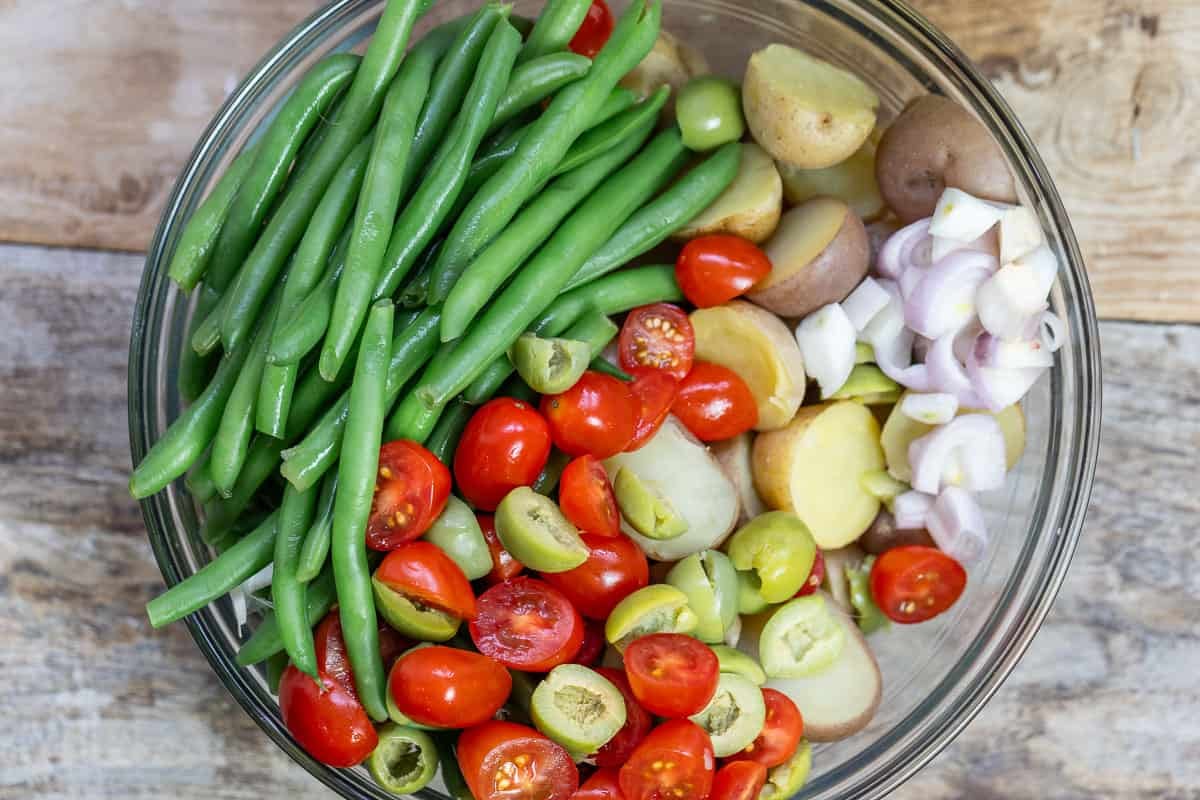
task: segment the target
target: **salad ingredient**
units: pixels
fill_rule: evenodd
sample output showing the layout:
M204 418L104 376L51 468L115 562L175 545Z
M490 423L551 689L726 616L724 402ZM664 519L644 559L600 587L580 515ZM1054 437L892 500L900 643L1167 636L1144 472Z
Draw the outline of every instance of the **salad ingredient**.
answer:
M947 187L939 197L929 223L928 232L935 243L940 239L951 239L950 245L972 243L992 230L1003 216L1004 208L998 204L990 203L954 187ZM935 251L931 256L935 262L941 259ZM948 249L942 256L954 251Z
M738 571L738 611L740 615L751 615L758 614L766 610L771 605L763 597L761 591L761 582L756 573L745 571Z
M861 563L849 566L846 571L846 575L849 587L851 605L853 609L855 620L863 634L868 635L878 630L888 627L890 623L873 599L869 584L869 576L876 557L872 556L863 559Z
M900 481L912 481L912 470L909 459L909 448L912 442L935 430L933 426L902 413L891 413L884 425L880 437L889 473ZM1025 421L1023 412L1019 404L1014 404L992 415L999 427L1005 443L1005 466L1007 470L1013 469L1020 460L1025 444ZM959 414L974 413L960 407ZM907 395L902 395L899 402L902 407Z
M863 405L893 405L899 401L903 387L888 376L874 364L867 363L854 366L844 384L829 397L834 400L853 399Z
M776 159L804 169L820 169L842 162L860 148L875 126L878 96L857 76L799 50L780 44L773 44L751 55L747 65L743 86L743 101L747 122L755 140Z
M659 113L669 98L669 93L663 89L638 102L632 93L622 88L613 90L598 114L593 126L584 132L571 147L554 172L555 176L562 175L614 149L632 138L643 142L653 129ZM580 285L573 278L569 286Z
M800 597L813 594L819 590L825 579L826 573L825 557L820 549L817 549L815 555L812 567L805 581L795 596Z
M698 361L679 385L679 391L671 411L691 433L702 441L714 441L734 437L758 425L757 401L746 382L733 370L715 363Z
M272 610L267 610L249 639L242 645L237 654L237 663L241 666L247 666L258 663L283 652L283 644L278 622ZM335 597L332 569L326 566L317 577L306 586L306 610L308 619L322 619L333 606Z
M713 233L694 238L686 243L676 263L676 280L690 302L703 310L732 300L750 289L770 272L771 265L765 254L752 242L739 236L728 234Z
M459 630L461 617L438 608L428 607L415 598L410 597L373 578L372 587L375 610L391 627L407 636L429 642L442 642L450 640Z
M709 73L710 69L702 53L665 30L661 30L652 48L638 65L620 80L620 85L633 91L644 98L666 85L674 95L691 78Z
M379 461L367 531L367 543L373 550L391 550L424 534L444 509L450 495L451 476L448 469L426 449L415 442L399 440L386 443L379 451Z
M582 539L589 552L585 563L571 570L543 575L544 580L564 594L582 615L593 620L604 621L622 599L649 584L648 562L641 550L629 537L619 533L615 536L590 534L584 533Z
M761 688L760 693L765 712L761 731L753 741L731 756L730 763L741 761L758 764L768 770L785 763L792 758L801 744L804 731L804 721L794 702L786 694L770 688Z
M558 2L547 2L535 21L531 30L523 31L525 35L525 43L517 60L518 65L563 50L584 24L592 6L591 0L562 0Z
M472 795L477 800L568 800L578 787L578 769L565 749L534 729L511 722L489 721L467 729L460 735L456 749L459 763Z
M618 344L620 365L629 372L641 368L652 368L666 372L681 381L692 368L695 348L695 336L689 317L679 307L668 303L658 303L634 309L630 312L621 330Z
M438 768L438 755L436 745L431 737L423 731L410 727L387 723L378 732L378 743L367 761L368 768L376 782L387 791L394 794L411 794L419 791L431 782Z
M413 648L396 660L389 674L388 689L399 712L420 724L443 727L465 728L488 721L509 698L512 684L508 671L495 661L478 653L440 645Z
M911 490L908 485L895 479L884 470L863 473L860 479L864 489L877 498L886 505L891 505L897 496Z
M817 197L782 214L777 231L765 245L764 249L773 266L772 272L747 295L748 299L782 317L802 317L825 305L845 299L867 274L869 249L865 228L857 215L842 201L827 197Z
M468 580L456 563L437 546L427 541L418 541L403 545L386 556L374 574L375 582L414 601L422 607L439 610L461 619L472 619L476 614L476 601Z
M942 490L934 502L925 520L929 534L940 550L961 564L969 566L979 561L986 550L988 538L983 512L975 498L966 490L952 486Z
M639 703L634 696L624 670L610 667L599 667L596 671L616 687L622 695L626 711L626 721L618 733L596 752L592 758L600 769L617 769L627 762L634 750L650 731L654 724L652 717Z
M751 452L753 435L747 432L732 438L713 443L711 451L726 476L736 489L740 502L738 524L743 524L768 510L754 488L751 460Z
M471 639L479 651L511 669L535 672L545 672L571 660L579 649L583 636L583 622L577 610L561 592L543 581L525 577L517 577L491 587L477 599L478 614L470 624Z
M643 481L628 467L619 468L613 481L617 501L625 522L641 535L654 540L669 540L680 536L687 531L687 522L671 504L669 500L657 486Z
M706 646L690 636L679 633L651 633L634 639L627 645L623 653L626 673L634 695L642 706L657 716L671 718L689 717L702 711L712 699L719 683L719 665L716 655Z
M794 599L772 613L762 629L759 642L759 653L763 668L769 678L792 677L807 677L828 669L837 659L845 645L845 635L827 605L823 596L818 594Z
M873 278L868 276L840 304L856 331L862 332L876 316L888 306L892 296ZM856 342L856 363L865 363L874 361L874 349L866 342Z
M590 346L585 342L559 338L541 338L533 334L523 334L513 345L512 360L518 374L538 394L557 394L566 391L575 384L587 369L591 357Z
M332 522L336 485L336 473L330 473L323 481L313 520L304 538L296 568L296 578L302 583L309 584L320 574L327 562L332 533Z
M865 472L882 469L884 463L879 426L869 409L855 402L845 400L802 408L792 422L782 430L760 434L755 441L752 455L756 488L767 505L775 509L792 511L807 525L818 546L824 549L836 548L854 541L870 524L879 510L879 501L862 488L859 478Z
M478 514L476 518L489 549L492 562L492 569L486 577L488 584L494 584L507 580L523 572L525 566L516 559L503 547L496 533L494 518L491 514Z
M757 686L763 685L767 679L766 674L755 660L743 652L734 647L723 644L715 644L710 647L718 659L719 669L722 674L734 674L746 679Z
M606 620L605 631L606 640L620 651L624 651L632 641L651 634L664 633L688 633L695 629L698 621L695 614L687 605L687 596L675 587L664 584L651 584L627 595L613 609Z
M716 772L710 797L714 800L757 800L767 778L767 770L762 765L748 761L735 761L726 764Z
M678 393L678 381L670 374L661 370L643 367L634 370L634 380L629 384L629 388L638 408L638 412L633 439L625 446L625 451L634 451L639 449L656 434L663 424Z
M602 537L607 536L620 536L620 519L612 486L602 464L591 455L585 455L572 460L562 472L559 488L559 505L564 516L584 533Z
M853 323L840 304L831 303L806 316L796 329L795 337L803 357L803 361L809 375L815 379L819 385L822 399L828 399L845 386L855 368L857 332Z
M928 533L923 527L911 528L900 528L895 517L885 509L881 509L874 522L857 542L865 552L871 555L880 555L890 549L907 545L936 546Z
M468 580L477 580L488 574L493 566L488 546L475 515L465 503L451 494L444 509L424 535L424 539L440 548L459 568Z
M495 513L496 532L505 550L531 569L549 573L565 571L577 567L587 561L588 551L577 530L565 517L553 501L524 485L511 491L498 506Z
M764 726L766 712L762 693L758 686L748 679L736 674L725 672L719 674L718 685L709 703L700 712L688 718L709 733L714 753L718 757L732 756L754 742Z
M833 197L844 202L864 221L870 221L882 215L885 209L875 174L876 138L872 133L854 153L844 160L823 169L802 169L786 162L779 162L778 167L782 182L783 193L789 204L798 205L819 196Z
M539 730L572 752L592 753L611 740L624 725L626 720L625 704L621 693L610 681L594 670L575 664L564 664L554 668L538 685L532 695L531 712L534 723Z
M545 419L528 403L508 398L498 398L483 405L468 422L454 459L454 473L456 484L466 500L478 509L493 511L513 488L532 484L547 462L551 445L550 429Z
M871 593L883 612L890 619L903 625L926 621L950 608L962 593L966 584L966 572L955 559L935 548L912 546L892 548L879 556L871 570Z
M967 414L957 417L952 421L913 441L909 447L909 461L912 468L911 484L915 490L935 496L944 486L958 486L973 491L987 491L1001 488L1004 482L1006 467L1004 439L995 418L986 414Z
M703 642L720 643L737 618L737 577L733 564L725 554L715 550L706 550L687 557L676 563L666 575L665 582L677 588L685 594L689 608L697 615L697 625L692 634Z
M531 488L539 494L551 495L557 490L562 474L572 459L564 453L552 449L546 465Z
M715 766L715 758L708 735L698 726L688 720L672 719L661 724L642 740L627 762L620 770L619 779L622 794L625 800L703 800L710 796Z
M680 128L685 146L694 151L707 151L727 143L740 141L745 131L745 124L741 109L740 87L731 81L713 76L694 77L680 88L676 98L676 118Z
M599 662L607 644L605 639L602 625L592 620L585 620L585 626L583 640L577 653L570 663L591 667L595 667Z
M1031 254L1043 244L1045 238L1036 214L1030 209L1024 206L1016 205L1003 210L998 229L999 259L1000 263L1005 265L1013 263Z
M769 770L767 783L759 795L760 800L780 800L794 796L806 783L811 770L812 752L810 744L802 740L793 756L787 762Z
M853 612L848 581L848 572L852 567L861 563L864 558L864 552L855 543L845 547L828 550L823 553L825 565L825 576L823 584L832 599L839 609L848 614Z
M619 772L614 768L600 768L595 771L580 787L572 796L572 800L623 800L619 784Z
M612 14L604 0L592 0L581 25L569 43L570 49L588 58L592 58L600 51L611 35L615 24Z
M744 143L741 149L741 158L736 176L731 184L708 206L672 235L672 239L687 242L703 236L716 235L732 235L757 244L767 240L776 229L782 212L783 189L779 172L770 156L758 144ZM716 302L728 300L732 295Z
M892 504L895 526L902 529L913 529L923 527L927 516L932 508L934 496L913 490L897 495Z
M591 65L589 56L569 52L548 52L532 57L528 39L517 59L517 65L511 73L505 93L500 99L488 129L488 133L494 133L523 112L532 109L559 89L586 74ZM559 5L580 7L579 1ZM540 20L550 15L541 15Z
M759 580L759 593L767 603L781 603L791 598L801 589L812 569L816 552L813 536L802 520L795 514L783 511L771 511L757 517L738 530L730 539L726 548L733 566L741 571L754 570Z
M285 490L278 516L278 528L276 532L271 585L271 597L282 640L291 663L303 673L317 679L317 666L311 625L307 616L304 585L298 579L296 573L301 548L315 512L318 492L315 488L300 493L289 485Z
M597 458L606 458L620 452L634 436L638 409L627 385L616 377L588 370L573 386L563 393L543 396L540 408L548 423L552 438L557 448L573 456L591 455Z
M930 393L926 394L910 392L905 394L897 406L899 412L915 420L931 425L945 424L951 421L957 413L959 405L957 397L953 394L941 393Z
M1044 244L1018 259L1006 263L983 283L976 298L980 322L989 333L1006 339L1021 340L1032 338L1038 331L1047 309L1047 299L1057 271L1058 263L1052 251Z

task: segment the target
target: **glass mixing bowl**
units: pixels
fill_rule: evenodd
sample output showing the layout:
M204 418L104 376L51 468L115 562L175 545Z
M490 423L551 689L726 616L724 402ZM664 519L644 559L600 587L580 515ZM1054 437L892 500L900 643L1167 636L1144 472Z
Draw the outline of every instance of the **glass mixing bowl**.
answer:
M776 41L794 45L856 72L879 92L885 124L911 97L930 91L943 93L977 114L1003 148L1026 204L1035 210L1063 267L1050 302L1066 323L1067 342L1057 355L1056 366L1025 400L1029 447L1003 493L988 499L993 546L972 575L966 594L950 612L925 625L894 629L871 638L885 676L884 698L877 717L865 731L845 741L816 747L813 776L800 795L805 798L871 798L883 796L928 762L974 717L1016 664L1050 608L1080 534L1095 469L1100 425L1100 374L1097 323L1081 257L1065 212L1046 168L1008 105L953 44L910 8L890 0L664 0L664 27L704 51L716 72L739 77L750 52ZM227 101L201 139L172 193L149 252L134 319L129 366L129 416L133 461L137 462L181 409L174 376L192 305L166 278L167 263L186 219L239 149L254 136L309 65L334 50L361 48L381 13L382 0L340 0L311 16L268 54ZM312 760L290 739L261 671L238 668L234 658L240 639L228 601L222 601L186 620L194 639L230 692L271 738L314 776L345 798L385 798L364 770L333 770ZM168 489L142 502L149 538L167 584L177 583L212 557L198 536L197 510L179 480ZM442 0L417 31L476 6L478 0ZM534 16L542 0L517 0L514 11ZM423 795L444 798L436 783Z

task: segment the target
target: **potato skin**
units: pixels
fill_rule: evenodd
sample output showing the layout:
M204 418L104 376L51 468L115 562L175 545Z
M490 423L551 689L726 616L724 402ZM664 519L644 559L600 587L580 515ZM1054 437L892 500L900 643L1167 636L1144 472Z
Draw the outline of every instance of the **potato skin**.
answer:
M772 509L792 509L791 494L791 466L796 448L795 444L806 434L808 424L828 408L827 404L801 407L790 424L781 430L759 435L753 443L751 459L754 488L761 499Z
M670 236L672 240L685 242L703 235L725 233L740 236L757 244L769 238L777 228L782 213L783 191L782 180L773 160L757 144L747 143L742 145L742 152L738 175L730 186L707 208L680 230Z
M932 215L939 197L946 187L957 188L981 198L1006 203L1018 203L1014 180L1001 150L981 123L955 102L939 95L925 95L912 101L883 134L876 155L876 178L885 202L903 222L908 223Z

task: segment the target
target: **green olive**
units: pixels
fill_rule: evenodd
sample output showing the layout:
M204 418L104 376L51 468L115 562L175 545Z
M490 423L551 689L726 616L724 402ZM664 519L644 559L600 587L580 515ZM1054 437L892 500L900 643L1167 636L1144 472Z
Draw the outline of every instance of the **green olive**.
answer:
M679 589L686 595L689 608L697 615L698 623L693 634L702 641L710 643L722 642L727 632L737 617L737 598L738 584L736 571L727 556L717 550L707 550L689 556L676 563L666 576L665 582Z
M869 576L876 556L869 556L860 564L848 567L845 571L849 586L850 600L855 612L856 621L861 631L866 635L890 626L890 621L876 604L870 589Z
M689 719L709 733L715 756L726 757L738 752L753 742L762 730L765 720L765 706L761 689L755 683L740 675L729 673L721 673L716 691L707 706Z
M543 338L527 333L519 337L510 354L511 360L518 374L535 391L541 394L558 394L564 392L576 383L586 370L591 359L591 348L587 342L560 338Z
M530 487L524 486L512 490L497 507L494 518L497 535L505 549L516 559L531 569L551 573L567 571L583 564L590 553L577 531L552 500L533 491Z
M710 646L718 658L720 672L740 675L760 687L766 683L767 677L761 666L751 656L733 647L719 644Z
M861 364L874 363L875 359L874 349L871 345L863 342L857 342L855 346L855 365Z
M862 473L859 480L863 490L886 504L890 504L897 496L909 490L910 486L896 479L885 470L876 470Z
M636 638L653 633L692 633L698 622L696 614L688 607L686 595L677 588L664 584L656 584L641 588L622 599L611 612L605 626L606 640L622 652L627 644Z
M737 602L739 615L755 615L764 611L771 605L762 597L761 588L761 582L756 573L749 571L737 571L738 587Z
M816 544L807 526L796 514L784 511L773 511L758 516L735 533L727 545L727 552L737 570L754 570L761 583L760 594L769 603L781 603L794 596L804 584L810 573L816 556Z
M834 663L845 645L845 631L826 606L824 597L818 594L794 599L774 612L762 629L759 642L759 654L765 673L771 678L801 678L820 673Z
M369 757L367 766L375 781L387 792L398 795L415 794L431 782L438 768L438 751L432 738L424 731L388 722L378 730L378 744Z
M623 517L639 533L654 540L667 540L677 538L688 530L688 524L682 515L678 513L664 493L651 483L644 481L627 467L620 467L616 473L613 484L614 492Z
M710 150L724 144L740 140L745 132L745 120L742 112L740 88L733 82L715 76L701 76L691 80L680 89L676 101L676 116L685 146L694 151Z
M794 755L787 761L769 770L766 784L759 793L758 800L786 800L796 794L805 784L811 770L812 759L811 744L806 740L802 739Z
M412 638L430 642L442 642L451 639L458 630L460 623L458 618L439 610L427 607L415 602L389 587L373 577L372 582L376 608L385 621L399 632Z
M474 513L467 504L455 496L451 495L443 511L424 535L426 540L436 545L458 565L469 580L477 580L488 574L493 566L489 549Z
M563 664L550 671L533 692L531 704L531 715L537 729L573 753L594 753L618 733L626 721L626 707L620 690L600 674L584 666L573 664Z
M871 405L896 402L902 390L901 386L886 375L875 364L860 364L854 367L843 386L831 395L830 400L855 399L865 404Z

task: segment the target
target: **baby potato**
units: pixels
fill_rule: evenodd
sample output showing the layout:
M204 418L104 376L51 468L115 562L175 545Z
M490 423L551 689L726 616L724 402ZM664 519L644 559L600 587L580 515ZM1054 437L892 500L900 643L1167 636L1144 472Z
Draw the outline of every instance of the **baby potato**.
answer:
M874 91L855 75L791 47L773 44L751 55L743 84L743 106L749 128L755 139L776 159L802 169L824 169L847 159L862 146L875 126L878 98Z
M649 96L662 85L669 85L673 94L693 77L709 73L709 67L703 55L663 29L651 50L636 67L620 80L620 85L643 97Z
M880 141L875 160L876 179L885 202L905 224L932 215L939 198L947 187L956 188L979 198L1013 204L1018 202L1014 180L1002 152L980 121L952 100L936 95L925 95L912 101L884 133Z
M869 138L857 151L844 161L824 169L802 169L783 161L777 165L782 179L784 196L790 204L797 205L818 196L825 195L834 197L843 201L864 221L870 221L879 217L885 208L875 176L875 164L876 144Z
M754 144L744 144L738 172L733 183L708 207L672 236L675 241L686 241L707 234L726 233L740 236L756 243L764 242L776 230L782 211L783 186L775 163L763 149Z

